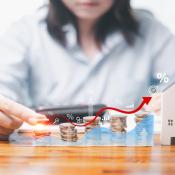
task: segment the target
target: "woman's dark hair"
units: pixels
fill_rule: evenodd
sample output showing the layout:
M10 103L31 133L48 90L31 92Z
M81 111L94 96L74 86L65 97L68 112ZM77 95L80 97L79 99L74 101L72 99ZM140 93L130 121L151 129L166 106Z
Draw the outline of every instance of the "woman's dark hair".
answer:
M136 35L138 35L139 25L132 12L132 9L130 5L130 0L114 0L114 3L111 9L99 19L94 29L95 34L97 43L99 43L104 42L107 36L111 33L117 30L119 30L123 35L125 39L129 45L133 45ZM47 22L47 26L48 30L52 37L59 41L62 45L66 46L65 34L62 29L62 28L65 24L72 23L75 27L78 32L78 28L76 18L74 14L66 7L62 1L63 0L50 0L49 9L48 15L46 20Z

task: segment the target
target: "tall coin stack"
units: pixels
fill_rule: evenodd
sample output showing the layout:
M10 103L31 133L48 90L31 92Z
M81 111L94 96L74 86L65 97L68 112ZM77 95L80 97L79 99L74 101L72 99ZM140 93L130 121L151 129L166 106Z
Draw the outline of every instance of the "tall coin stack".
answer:
M110 124L112 132L126 132L126 128L127 126L126 122L127 116L122 115L124 116L119 115L121 116L113 115L115 116L111 116L110 120Z
M97 117L96 120L89 124L90 125L85 126L85 132L90 132L92 129L100 126L100 117ZM94 116L86 116L88 117L83 117L83 120L85 124L90 122L91 121L96 117Z
M78 140L77 131L77 130L74 125L73 125L69 123L63 123L59 125L61 138L63 141L74 142L76 142Z

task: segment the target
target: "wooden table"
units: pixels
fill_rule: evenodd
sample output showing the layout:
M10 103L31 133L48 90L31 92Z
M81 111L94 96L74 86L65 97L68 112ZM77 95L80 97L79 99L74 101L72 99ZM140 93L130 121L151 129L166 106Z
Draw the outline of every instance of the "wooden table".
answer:
M65 174L74 175L72 174L80 175L91 175L104 174L108 175L119 174L132 174L136 175L153 174L153 175L160 174L175 175L175 146L160 146L159 137L155 135L156 145L152 147L28 147L18 146L12 145L7 142L0 142L0 175L67 175Z

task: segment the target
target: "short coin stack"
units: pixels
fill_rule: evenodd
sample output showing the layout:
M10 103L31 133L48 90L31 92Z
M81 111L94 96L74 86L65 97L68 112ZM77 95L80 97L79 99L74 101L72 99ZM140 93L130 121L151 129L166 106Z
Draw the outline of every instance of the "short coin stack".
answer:
M119 115L121 116L113 115L115 116L111 116L110 120L110 124L112 132L126 132L126 126L127 128L126 120L127 116L123 116Z
M85 132L88 132L92 130L92 129L100 126L100 117L98 117L95 119L96 120L86 126L85 127ZM88 117L83 117L83 120L85 124L86 124L92 121L95 117L96 116L86 116Z
M78 139L77 132L77 128L76 130L75 126L70 123L63 123L59 125L61 138L62 140L70 142L76 142Z
M51 135L51 131L49 130L48 126L41 124L36 124L38 125L34 126L34 130L33 130L35 138L36 137L41 137L50 136Z
M135 122L138 123L142 121L144 117L149 113L145 111L142 111L135 114L136 118L135 116Z

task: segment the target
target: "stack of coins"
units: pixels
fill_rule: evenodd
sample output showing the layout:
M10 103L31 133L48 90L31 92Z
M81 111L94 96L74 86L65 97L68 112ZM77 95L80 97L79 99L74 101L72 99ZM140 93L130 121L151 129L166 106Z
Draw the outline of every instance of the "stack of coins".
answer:
M62 140L70 142L76 142L78 138L77 134L77 130L74 125L73 125L69 123L63 123L59 125L61 138Z
M145 111L142 111L135 114L135 122L138 123L142 121L144 117L149 113Z
M85 127L85 132L88 132L92 130L92 129L100 126L100 117L97 117L96 120L86 126ZM83 117L83 120L85 124L90 122L96 117L94 116L86 116L88 117Z
M49 136L51 135L51 131L47 128L49 127L42 124L39 124L35 126L33 132L34 132L34 136L36 137L40 137Z
M127 128L126 120L127 116L123 116L119 115L121 116L113 115L115 116L111 116L110 120L110 124L112 132L126 132L126 126Z

